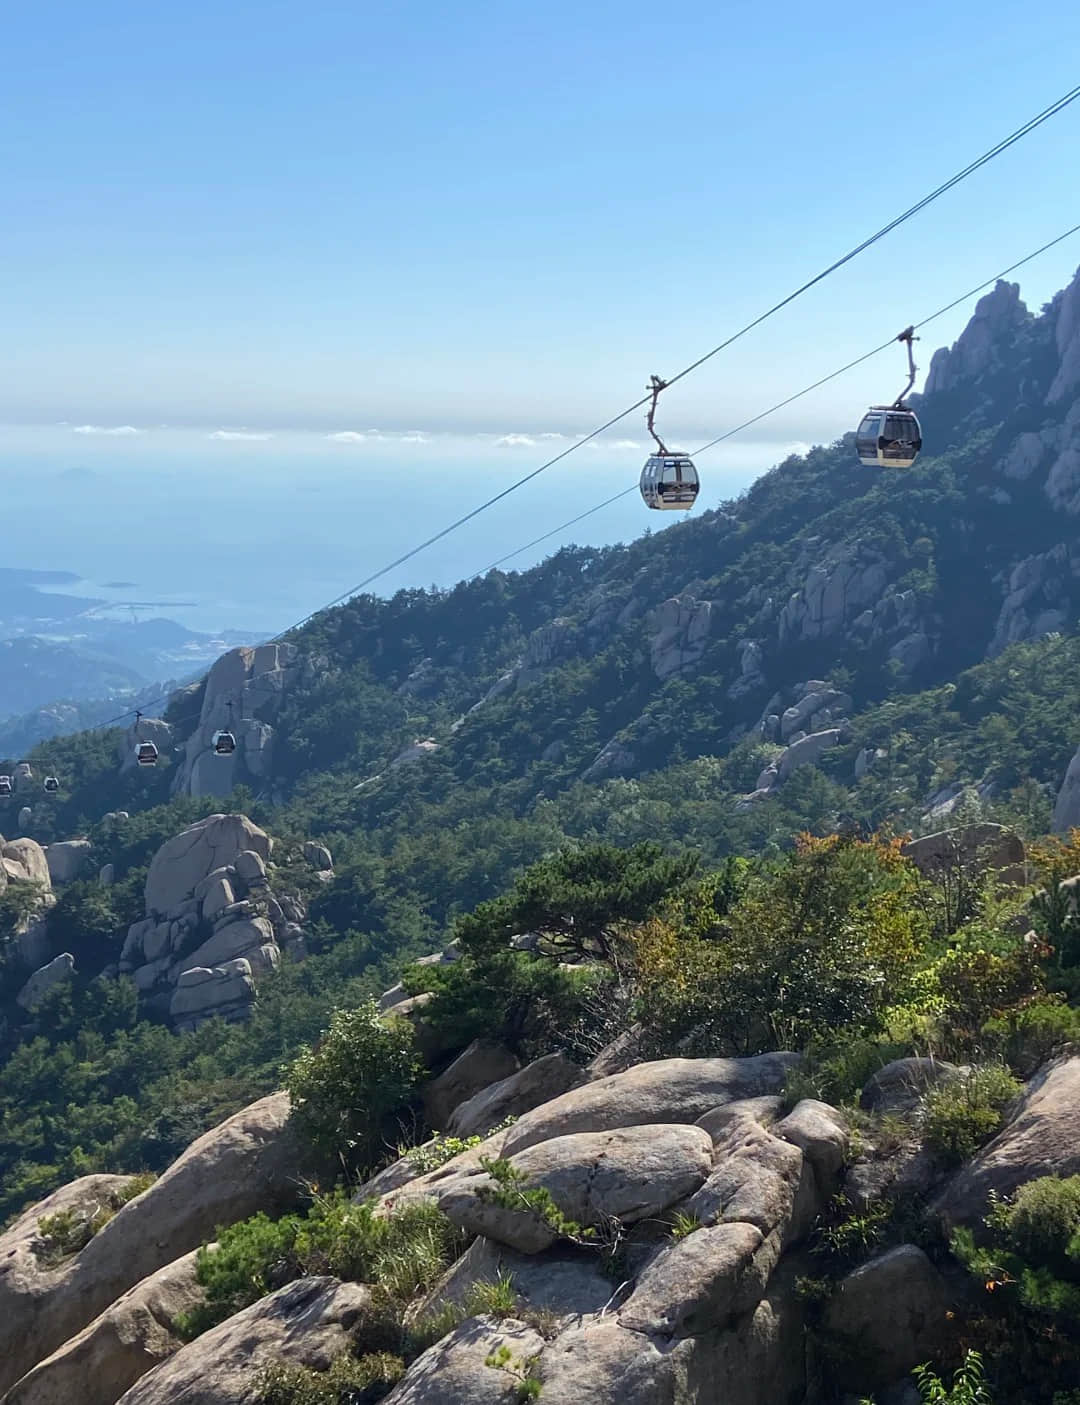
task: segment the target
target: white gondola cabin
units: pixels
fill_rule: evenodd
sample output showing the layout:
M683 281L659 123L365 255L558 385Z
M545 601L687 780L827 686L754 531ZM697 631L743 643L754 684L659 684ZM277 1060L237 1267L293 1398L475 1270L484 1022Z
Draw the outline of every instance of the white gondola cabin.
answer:
M152 741L143 741L138 743L135 754L138 766L151 767L156 766L158 759L158 748Z
M650 455L643 468L640 480L641 497L649 508L664 510L689 510L693 506L699 491L699 479L692 461L687 455L676 453Z
M11 775L0 775L0 797L10 797L13 793L13 784Z
M213 750L218 756L230 756L236 751L236 740L234 734L229 730L222 730L215 733L212 740Z
M910 468L914 463L922 446L921 426L914 412L906 408L877 406L869 409L856 430L856 449L860 461L863 465L903 469Z
M59 779L55 776L49 775L44 778L43 783L43 788L46 793L53 794L59 791L60 787Z

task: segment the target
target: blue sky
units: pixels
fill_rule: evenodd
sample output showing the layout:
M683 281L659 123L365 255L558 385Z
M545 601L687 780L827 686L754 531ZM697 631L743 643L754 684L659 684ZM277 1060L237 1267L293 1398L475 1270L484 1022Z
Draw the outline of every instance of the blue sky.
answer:
M915 3L878 20L865 4L547 3L190 3L181 5L40 3L8 13L0 72L0 261L6 273L0 345L0 466L96 464L154 472L181 454L191 471L256 478L272 452L277 473L308 474L313 455L358 474L413 463L412 483L472 463L462 507L539 460L548 435L580 433L638 396L652 371L671 374L865 236L1077 82L1080 8L1061 0L1024 8L998 0ZM1076 221L1080 102L666 396L660 423L668 438L689 444L717 433L888 336ZM872 363L758 428L724 471L745 482L788 444L834 438L868 401L899 389L898 365ZM1037 308L1080 264L1079 238L1019 274L1025 297ZM597 500L637 461L643 426L634 418L605 457ZM526 490L497 535L534 532L560 520ZM917 359L960 332L969 307L936 324Z

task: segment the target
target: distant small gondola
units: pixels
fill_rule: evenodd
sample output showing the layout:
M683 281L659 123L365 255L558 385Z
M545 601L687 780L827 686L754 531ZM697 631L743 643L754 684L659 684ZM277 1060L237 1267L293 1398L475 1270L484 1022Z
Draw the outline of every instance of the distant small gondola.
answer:
M216 731L212 737L212 749L217 756L231 756L236 750L237 743L233 729L233 704L231 700L227 704L227 717L226 726Z
M58 777L51 775L47 775L43 781L43 789L46 793L53 794L59 791L60 787L60 783Z
M896 337L898 341L906 342L909 367L909 382L894 404L887 406L872 406L863 417L856 432L856 452L861 463L867 466L906 469L913 465L922 447L922 430L916 414L904 404L904 397L911 390L917 369L913 362L912 345L914 338L914 328L910 327Z
M143 741L138 743L135 754L138 765L147 767L156 766L158 759L158 748L152 741Z
M10 797L13 793L13 783L11 775L0 775L0 797Z

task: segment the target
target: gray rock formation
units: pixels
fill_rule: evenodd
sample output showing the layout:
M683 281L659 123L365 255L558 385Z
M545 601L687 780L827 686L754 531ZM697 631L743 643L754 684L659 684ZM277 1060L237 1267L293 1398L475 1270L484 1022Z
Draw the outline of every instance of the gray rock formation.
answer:
M437 1131L447 1128L454 1110L463 1102L517 1071L519 1067L518 1059L502 1044L476 1039L444 1071L426 1084L423 1097L424 1109L429 1125Z
M288 1284L214 1328L153 1369L121 1396L118 1405L252 1405L257 1381L263 1369L280 1361L324 1370L351 1346L353 1328L370 1306L371 1290L363 1285L341 1282L329 1277L310 1277Z
M5 1405L113 1405L125 1391L160 1362L175 1354L184 1345L177 1321L203 1300L203 1291L196 1281L196 1250L146 1278L115 1301L89 1325L25 1375L4 1397Z
M584 1226L598 1226L614 1216L627 1225L660 1213L694 1192L706 1180L712 1161L712 1140L702 1128L668 1123L618 1128L599 1133L585 1132L551 1138L508 1156L513 1167L527 1178L527 1184L546 1188L565 1215ZM481 1198L476 1192L495 1183L480 1167L455 1172L431 1190L440 1208L460 1227L526 1253L538 1253L550 1247L557 1238L546 1222L530 1210L513 1208Z
M901 853L913 862L925 876L933 878L959 865L979 867L984 870L1003 872L1022 868L1026 860L1026 850L1022 839L1004 826L988 821L922 836L903 845Z
M93 846L88 839L74 839L50 844L44 850L50 879L52 884L71 882L79 876L89 859Z
M582 780L594 781L631 773L637 765L637 759L631 748L619 738L612 738L601 750L590 765L582 774Z
M296 1200L304 1167L287 1125L289 1098L282 1093L264 1098L197 1140L153 1185L118 1211L79 1253L54 1268L41 1258L38 1219L62 1210L99 1205L103 1194L126 1187L131 1177L90 1176L76 1182L22 1213L0 1236L0 1395L35 1365L83 1329L130 1288L214 1236L215 1230L257 1212L284 1209Z
M193 896L196 886L211 873L233 863L241 851L253 850L264 859L269 858L271 843L269 837L243 815L213 815L194 824L159 849L151 863L145 886L146 907L148 914L163 915Z
M1080 826L1080 750L1079 748L1070 761L1055 803L1052 820L1052 830L1057 833L1063 833L1074 827Z
M1002 348L1012 345L1015 333L1029 318L1028 310L1020 298L1020 285L999 281L991 292L984 295L977 304L974 314L951 349L940 348L933 356L923 391L925 396L948 391L962 384L974 381L999 366Z
M852 1389L873 1390L895 1382L915 1366L934 1357L944 1338L948 1302L942 1278L921 1249L906 1243L863 1264L842 1280L826 1311L826 1331L847 1350L845 1376Z
M27 838L21 838L0 844L0 852L7 877L19 881L26 881L38 884L46 891L51 891L51 882L48 864L44 850L35 840Z
M474 1135L484 1135L510 1117L518 1117L583 1083L586 1079L583 1071L557 1052L539 1058L520 1070L498 1081L492 1081L466 1100L459 1102L448 1117L447 1126L451 1134L464 1138Z
M439 750L439 745L432 737L422 740L417 740L398 754L388 765L388 770L393 770L405 765L410 765L418 763Z
M174 794L226 796L241 782L260 784L270 775L274 734L271 719L276 716L288 688L305 674L295 644L280 643L233 649L217 660L207 676L198 723L186 743L173 785ZM213 748L214 733L227 728L233 732L238 746L230 756L217 755ZM309 660L308 672L318 666Z
M16 1003L25 1010L33 1012L49 992L70 980L74 973L75 967L74 957L69 953L62 953L33 973L16 995Z
M1080 1057L1070 1057L1049 1066L1030 1080L1007 1126L967 1165L961 1168L932 1207L948 1224L976 1224L985 1212L991 1191L1002 1197L1010 1195L1024 1182L1046 1175L1065 1177L1080 1174Z
M957 1067L947 1061L928 1057L908 1057L892 1061L872 1076L863 1088L860 1098L860 1106L866 1110L880 1114L894 1114L909 1115L919 1107L927 1090L939 1083L955 1080L960 1075Z
M987 653L994 658L1011 644L1025 640L1036 639L1062 629L1068 622L1067 597L1064 593L1066 583L1071 574L1069 552L1062 542L1046 552L1030 556L1019 562L1010 573L1005 596Z
M1057 427L1054 436L1055 457L1049 469L1044 487L1045 494L1053 506L1072 517L1080 513L1080 399L1071 405L1061 425Z
M802 766L815 764L824 752L840 743L843 738L843 729L834 727L813 733L791 743L777 760L776 767L776 781L781 784L797 769Z
M256 989L249 960L236 958L213 968L197 966L189 968L178 976L169 1005L169 1014L178 1031L193 1029L208 1018L221 1018L229 1021L245 1017L256 997Z
M172 727L161 718L143 717L137 719L124 733L118 745L120 768L121 774L138 769L137 749L140 742L151 742L157 747L160 759L170 757L174 743Z
M578 1132L598 1132L645 1123L692 1122L727 1101L781 1092L788 1071L799 1065L800 1055L789 1053L772 1053L741 1059L668 1059L638 1064L624 1072L601 1078L564 1094L520 1118L507 1135L504 1152L509 1156L546 1139Z
M779 615L778 636L781 644L800 639L819 639L834 635L866 608L875 604L883 594L889 578L888 568L878 553L865 550L857 543L834 552L807 572L801 588L792 595Z
M1058 371L1046 397L1046 404L1051 405L1066 402L1080 389L1080 272L1060 295L1055 328L1055 340L1059 361Z
M162 846L152 860L146 883L147 917L130 926L121 953L119 971L132 974L137 988L181 1029L190 1029L216 1015L231 1021L250 1015L259 976L279 965L282 945L294 956L304 955L303 904L285 894L279 903L270 889L266 865L272 843L267 835L243 815L214 815L194 825Z
M652 619L653 631L649 639L651 663L656 677L662 680L687 670L700 661L707 644L712 623L712 602L698 600L688 593L665 601L657 608Z

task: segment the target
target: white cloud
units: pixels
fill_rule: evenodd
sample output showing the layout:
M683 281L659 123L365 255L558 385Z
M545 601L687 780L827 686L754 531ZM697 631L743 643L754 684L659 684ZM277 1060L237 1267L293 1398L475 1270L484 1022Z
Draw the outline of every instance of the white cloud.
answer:
M563 440L566 436L558 432L544 432L539 435L540 440Z
M330 441L340 443L348 444L363 443L373 437L372 431L363 432L351 430L325 434L325 438Z
M429 437L421 431L409 431L401 436L401 442L411 444L425 444L429 442Z
M582 447L593 452L601 452L641 450L641 442L627 439L621 439L612 441L601 439L592 439L583 444Z
M75 426L73 432L83 435L92 436L103 436L124 437L138 435L141 431L131 425L125 425L110 427L88 424Z
M269 433L238 430L229 430L219 429L206 436L212 440L223 441L266 441L272 439L273 435Z
M495 441L496 447L535 447L536 439L528 435L517 433L510 433L500 437Z

